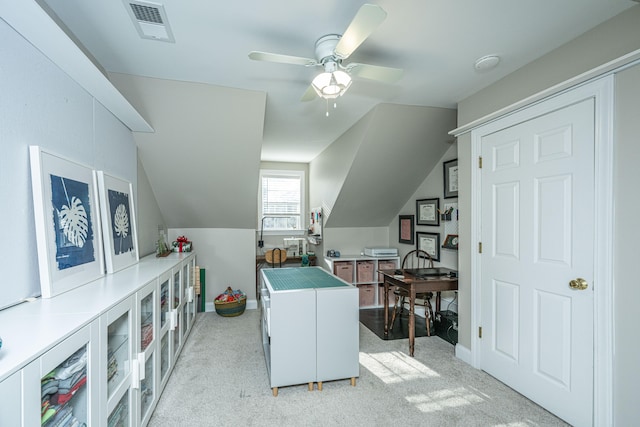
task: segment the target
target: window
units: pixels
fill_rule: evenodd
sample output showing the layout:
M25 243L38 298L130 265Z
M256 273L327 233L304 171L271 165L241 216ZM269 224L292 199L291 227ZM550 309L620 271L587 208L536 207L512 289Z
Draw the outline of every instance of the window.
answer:
M266 232L282 232L303 231L304 187L304 172L293 170L260 170L260 186L258 206L260 223L258 228Z

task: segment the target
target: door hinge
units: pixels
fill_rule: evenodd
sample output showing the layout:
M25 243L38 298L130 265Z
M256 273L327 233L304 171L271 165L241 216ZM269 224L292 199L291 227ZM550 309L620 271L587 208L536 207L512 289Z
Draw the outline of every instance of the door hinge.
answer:
M482 338L482 327L479 327L478 330L478 337L481 338Z
M479 242L478 245L478 252L481 253L482 253L482 242Z
M482 168L482 156L479 156L478 161L478 166L481 170Z

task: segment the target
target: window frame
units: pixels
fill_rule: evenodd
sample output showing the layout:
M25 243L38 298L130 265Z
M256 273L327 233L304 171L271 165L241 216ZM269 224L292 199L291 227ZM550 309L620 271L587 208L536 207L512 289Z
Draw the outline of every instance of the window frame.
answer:
M305 224L306 214L306 172L302 170L274 169L260 169L258 195L258 213L257 231L269 236L288 235L302 235L306 234ZM265 216L262 209L262 183L264 177L292 177L299 178L300 182L300 229L262 230L262 221Z

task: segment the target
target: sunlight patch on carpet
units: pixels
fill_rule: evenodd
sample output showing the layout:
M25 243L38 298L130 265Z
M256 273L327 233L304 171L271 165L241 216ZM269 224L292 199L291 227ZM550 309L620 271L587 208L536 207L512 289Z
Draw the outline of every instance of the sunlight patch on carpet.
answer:
M484 399L463 387L459 387L454 389L446 389L440 390L426 394L415 395L406 397L407 401L415 406L421 411L427 413L446 410L452 408L464 406L478 403L482 403Z
M360 352L359 360L360 364L387 384L399 383L399 382L440 376L439 374L413 358L402 352L393 351L395 352L371 353Z

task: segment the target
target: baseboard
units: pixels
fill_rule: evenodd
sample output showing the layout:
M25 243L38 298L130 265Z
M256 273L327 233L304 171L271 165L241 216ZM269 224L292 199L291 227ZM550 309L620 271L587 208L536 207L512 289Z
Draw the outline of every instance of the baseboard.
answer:
M472 361L472 355L470 350L458 343L455 347L455 356L466 363L473 366Z

